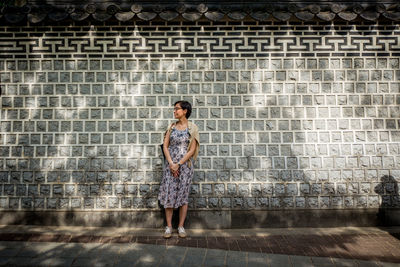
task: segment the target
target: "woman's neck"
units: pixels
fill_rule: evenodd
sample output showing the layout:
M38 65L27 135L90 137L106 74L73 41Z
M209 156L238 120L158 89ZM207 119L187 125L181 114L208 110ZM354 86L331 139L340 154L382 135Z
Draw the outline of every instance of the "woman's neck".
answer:
M181 118L180 118L177 124L184 125L186 125L188 122L187 118L185 117Z

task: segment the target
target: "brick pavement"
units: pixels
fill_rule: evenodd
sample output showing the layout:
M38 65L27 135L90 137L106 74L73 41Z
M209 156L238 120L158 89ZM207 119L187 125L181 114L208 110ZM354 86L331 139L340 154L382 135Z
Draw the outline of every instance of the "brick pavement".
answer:
M71 231L53 231L49 230L43 231L14 231L9 226L7 231L0 231L0 241L48 242L61 243L90 243L113 244L117 243L130 244L144 244L168 247L172 246L193 248L216 249L228 251L254 252L270 254L280 254L313 257L324 257L400 263L400 229L394 227L388 231L360 231L346 232L334 231L327 229L325 235L323 229L316 230L308 229L301 233L301 231L291 232L284 229L272 233L265 229L259 232L255 230L246 232L235 231L234 233L228 231L208 231L203 234L197 230L188 231L191 235L185 239L178 238L176 234L170 239L166 240L161 237L161 230L155 229L132 232L91 231L87 232Z

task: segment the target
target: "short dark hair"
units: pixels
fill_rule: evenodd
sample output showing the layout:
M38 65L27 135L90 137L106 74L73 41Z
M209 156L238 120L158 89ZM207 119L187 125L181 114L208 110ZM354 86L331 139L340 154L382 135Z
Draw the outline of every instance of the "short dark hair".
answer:
M191 114L192 110L192 108L191 104L187 101L186 101L180 100L182 101L178 101L174 103L174 105L175 107L178 103L183 110L187 110L187 112L185 116L187 118L189 118Z

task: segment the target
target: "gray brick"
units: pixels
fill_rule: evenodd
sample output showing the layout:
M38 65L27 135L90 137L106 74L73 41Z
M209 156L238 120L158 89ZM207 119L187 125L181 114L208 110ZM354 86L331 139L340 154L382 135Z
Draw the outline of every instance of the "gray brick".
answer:
M287 194L290 195L297 195L298 193L298 189L297 184L295 184L289 183L291 184L287 184Z
M294 207L294 201L292 197L284 197L286 198L282 198L283 206L286 207Z
M191 186L190 195L199 195L200 193L199 185L197 184L192 184Z
M243 174L243 181L253 181L254 179L254 175L253 171L244 171Z
M9 201L9 208L11 209L18 210L20 207L19 198L10 198Z
M210 184L204 184L201 186L202 194L203 195L211 195L212 193L212 185Z
M245 202L244 206L249 209L254 209L256 206L256 199L254 198L244 198L244 202Z
M274 208L278 208L282 207L281 199L279 198L273 197L270 199L271 207Z
M65 187L65 195L67 195L72 196L76 194L76 186L71 184L66 184Z
M251 186L251 195L254 196L260 196L262 195L261 184L254 184L252 185Z
M110 198L108 198L108 207L111 208L118 208L119 206L119 199L114 197Z
M303 197L296 197L295 200L295 207L300 208L305 208L306 206L305 198Z
M225 195L225 185L223 184L215 184L214 187L214 194L218 196L222 196Z
M121 208L130 208L132 205L132 199L130 198L125 197L121 199Z
M207 204L206 203L206 198L195 198L195 206L198 208L206 208Z
M239 184L238 187L238 194L241 196L249 196L250 193L249 186L248 184Z
M97 209L105 209L107 206L107 199L105 198L96 198L95 203Z
M263 170L256 170L254 174L254 178L258 181L265 182L267 181L267 172ZM261 166L264 168L267 166Z
M231 208L232 206L232 202L231 198L221 198L221 207L224 208Z
M235 184L227 184L227 194L230 195L236 195L237 191L237 185Z

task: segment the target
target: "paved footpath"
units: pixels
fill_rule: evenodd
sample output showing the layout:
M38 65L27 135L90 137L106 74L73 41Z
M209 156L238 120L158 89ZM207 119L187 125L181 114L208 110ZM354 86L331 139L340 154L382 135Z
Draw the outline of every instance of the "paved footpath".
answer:
M13 226L0 226L0 266L163 266L280 266L319 266L323 267L328 266L400 266L400 227L386 228L309 228L277 229L203 230L188 230L189 237L185 239L178 238L176 234L169 240L161 239L162 229L102 228L63 227Z

